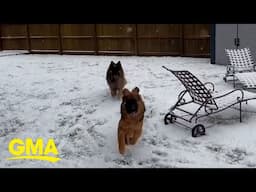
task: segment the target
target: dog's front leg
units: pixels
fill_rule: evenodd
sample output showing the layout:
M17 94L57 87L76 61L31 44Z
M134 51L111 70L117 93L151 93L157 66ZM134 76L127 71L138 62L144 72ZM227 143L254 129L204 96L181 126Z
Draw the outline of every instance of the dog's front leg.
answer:
M119 150L120 154L124 154L125 152L125 135L123 131L118 131L118 138Z
M122 99L123 96L122 89L118 89L118 95L119 99Z
M114 89L109 90L111 91L111 95L112 97L116 96L116 90Z
M137 129L139 130L135 130L133 136L131 140L131 144L134 145L136 144L142 133L142 129Z

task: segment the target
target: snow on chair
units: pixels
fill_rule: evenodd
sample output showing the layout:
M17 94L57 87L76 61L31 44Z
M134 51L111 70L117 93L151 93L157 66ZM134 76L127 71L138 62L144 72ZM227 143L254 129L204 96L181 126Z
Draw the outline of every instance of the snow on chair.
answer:
M192 136L195 137L205 134L205 127L201 124L197 124L198 119L214 114L229 108L235 105L239 105L240 122L242 122L242 115L241 117L242 109L242 102L246 102L251 99L256 99L256 98L244 98L244 91L240 89L235 89L224 94L217 96L213 96L212 94L214 90L214 84L210 82L204 84L196 77L188 71L174 71L162 66L165 69L169 71L175 75L180 81L184 85L185 89L178 95L178 100L175 105L171 107L170 111L166 114L164 120L165 124L171 123L175 122L184 126L189 127L182 123L177 121L177 119L180 119L190 123L194 123L195 125L192 130ZM190 100L186 102L185 98L186 97L189 96ZM206 88L210 84L211 89ZM192 106L194 110L192 112Z
M235 81L238 80L241 82L245 89L246 88L256 88L256 75L255 64L251 54L251 52L249 48L245 48L241 49L225 49L226 55L227 55L229 60L229 64L227 66L227 70L225 75L223 79L226 83L228 81L228 77L231 77L233 82L234 88L235 86Z

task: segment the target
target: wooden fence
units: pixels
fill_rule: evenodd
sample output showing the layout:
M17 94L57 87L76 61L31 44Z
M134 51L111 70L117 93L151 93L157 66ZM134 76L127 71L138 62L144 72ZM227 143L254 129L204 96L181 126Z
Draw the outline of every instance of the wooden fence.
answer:
M91 54L100 55L104 54L115 55L162 55L185 56L206 57L210 56L210 24L0 24L0 50L27 50L32 53L48 53L71 54Z

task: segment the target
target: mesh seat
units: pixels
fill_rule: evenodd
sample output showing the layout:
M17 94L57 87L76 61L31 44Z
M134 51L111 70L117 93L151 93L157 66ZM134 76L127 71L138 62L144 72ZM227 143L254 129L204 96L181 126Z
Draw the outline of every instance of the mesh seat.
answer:
M234 69L235 72L239 72L254 71L254 62L252 57L251 52L249 48L244 48L242 49L225 49L227 55L229 59L230 65L235 68Z
M232 77L233 83L235 88L235 81L238 80L242 83L245 88L255 88L256 86L253 76L256 76L255 68L255 64L251 54L251 52L249 48L244 48L242 49L225 49L225 51L227 55L229 60L229 64L227 66L227 71L225 75L224 80L227 81L228 79L226 78L231 77ZM241 73L245 73L244 75L240 75Z
M212 96L210 92L200 80L191 73L188 71L172 71L173 74L178 78L188 91L190 95L194 102L196 102L200 104L202 104L206 102L207 105L211 105L211 107L216 106L214 107L218 108L216 102L210 98L212 98Z
M238 73L234 75L238 78L238 80L245 86L243 87L250 88L256 88L256 72L246 72L242 73Z

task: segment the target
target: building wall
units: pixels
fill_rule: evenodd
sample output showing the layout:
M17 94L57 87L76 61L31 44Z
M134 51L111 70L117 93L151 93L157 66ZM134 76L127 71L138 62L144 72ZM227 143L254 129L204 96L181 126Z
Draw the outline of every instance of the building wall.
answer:
M222 64L224 65L228 63L228 59L225 53L225 48L235 49L236 47L234 43L234 38L236 38L237 34L237 24L216 24L215 39L215 63L218 64ZM238 24L238 36L240 40L240 46L237 48L242 48L247 47L251 49L253 58L256 58L256 24Z
M254 60L256 59L256 24L239 24L239 30L240 46L241 48L245 47L249 47L251 50L252 55Z
M215 63L218 64L227 64L228 62L228 60L225 54L225 48L235 48L234 41L235 36L236 38L236 24L216 24L215 30Z

